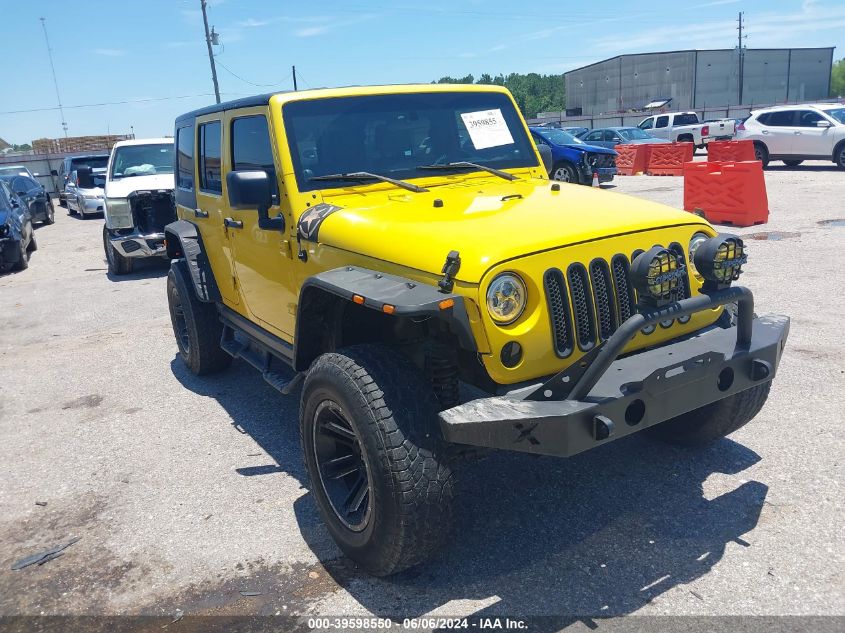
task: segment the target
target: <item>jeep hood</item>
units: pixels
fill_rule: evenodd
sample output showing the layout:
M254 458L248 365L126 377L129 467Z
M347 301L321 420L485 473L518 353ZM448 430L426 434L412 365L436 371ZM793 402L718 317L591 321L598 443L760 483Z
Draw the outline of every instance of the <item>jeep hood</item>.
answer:
M111 180L107 180L105 188L105 194L107 198L124 198L135 191L158 190L174 189L175 185L174 174L154 174L152 175L132 176Z
M321 221L317 240L321 243L439 275L447 255L452 250L459 250L462 262L457 280L478 284L485 272L497 263L537 252L613 235L687 224L707 224L692 214L638 198L578 185L560 184L560 191L553 192L549 181L527 180L510 182L470 179L459 183L432 187L425 193L404 192L395 189L352 193L338 192L324 198L326 202L339 207ZM435 206L435 200L442 200L442 206ZM645 237L644 247L652 246Z

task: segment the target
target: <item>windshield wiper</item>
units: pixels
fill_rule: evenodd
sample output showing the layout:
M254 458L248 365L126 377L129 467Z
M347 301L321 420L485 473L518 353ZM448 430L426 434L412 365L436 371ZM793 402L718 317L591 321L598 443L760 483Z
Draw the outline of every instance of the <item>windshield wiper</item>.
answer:
M443 164L421 165L416 169L431 170L466 169L473 169L487 172L495 175L509 181L517 180L517 177L507 172L486 166L466 161L460 161Z
M372 180L376 180L389 183L407 190L420 193L429 191L427 189L405 181L373 173L361 171L357 172L333 174L310 177L309 181L351 180L355 181Z

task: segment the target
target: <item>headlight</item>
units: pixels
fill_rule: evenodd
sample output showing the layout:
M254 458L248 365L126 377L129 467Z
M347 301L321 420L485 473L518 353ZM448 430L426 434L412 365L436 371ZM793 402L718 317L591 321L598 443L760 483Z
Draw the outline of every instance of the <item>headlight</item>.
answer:
M631 266L631 278L640 298L651 304L656 305L675 300L679 292L683 288L682 281L686 273L685 266L679 262L676 254L672 250L656 246L635 258Z
M487 291L486 300L489 313L495 322L501 325L506 325L512 323L518 319L524 310L527 302L527 292L525 284L520 277L513 273L504 273L493 279Z
M701 276L713 285L717 287L728 285L740 276L742 265L748 261L744 249L744 243L739 237L730 235L721 235L704 241L697 247L694 258L695 267Z
M106 198L106 205L107 224L109 228L131 228L133 224L129 202L126 198Z

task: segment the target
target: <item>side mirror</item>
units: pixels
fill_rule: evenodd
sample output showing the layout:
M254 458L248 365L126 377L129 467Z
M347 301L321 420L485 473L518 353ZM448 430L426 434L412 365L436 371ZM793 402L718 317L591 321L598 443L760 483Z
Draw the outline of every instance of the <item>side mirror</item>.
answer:
M57 177L58 175L58 171L54 169L51 169L50 172L51 176L53 176Z
M92 169L90 166L82 165L77 170L77 183L79 187L87 189L94 188L94 183Z
M832 127L832 125L829 121L823 120L822 121L818 121L816 122L816 126L822 128L828 128Z
M553 159L552 152L551 148L547 145L542 144L537 146L543 163L544 168L546 169L547 173L551 172L553 164Z
M266 172L262 170L230 171L226 177L229 206L234 209L257 209L259 220L259 228L266 230L277 230L281 231L285 229L285 219L281 216L273 218L269 218L269 209L272 204L272 192L270 180Z

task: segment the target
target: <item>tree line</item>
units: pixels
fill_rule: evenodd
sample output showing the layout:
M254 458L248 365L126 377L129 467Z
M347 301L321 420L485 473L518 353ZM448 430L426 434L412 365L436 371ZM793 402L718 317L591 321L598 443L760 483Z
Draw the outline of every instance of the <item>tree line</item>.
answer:
M535 73L524 74L512 73L507 75L499 74L495 76L485 73L476 79L472 74L460 78L442 77L433 83L440 83L483 84L504 86L512 93L517 104L526 118L534 118L541 112L562 111L565 106L565 84L563 75L542 75Z

